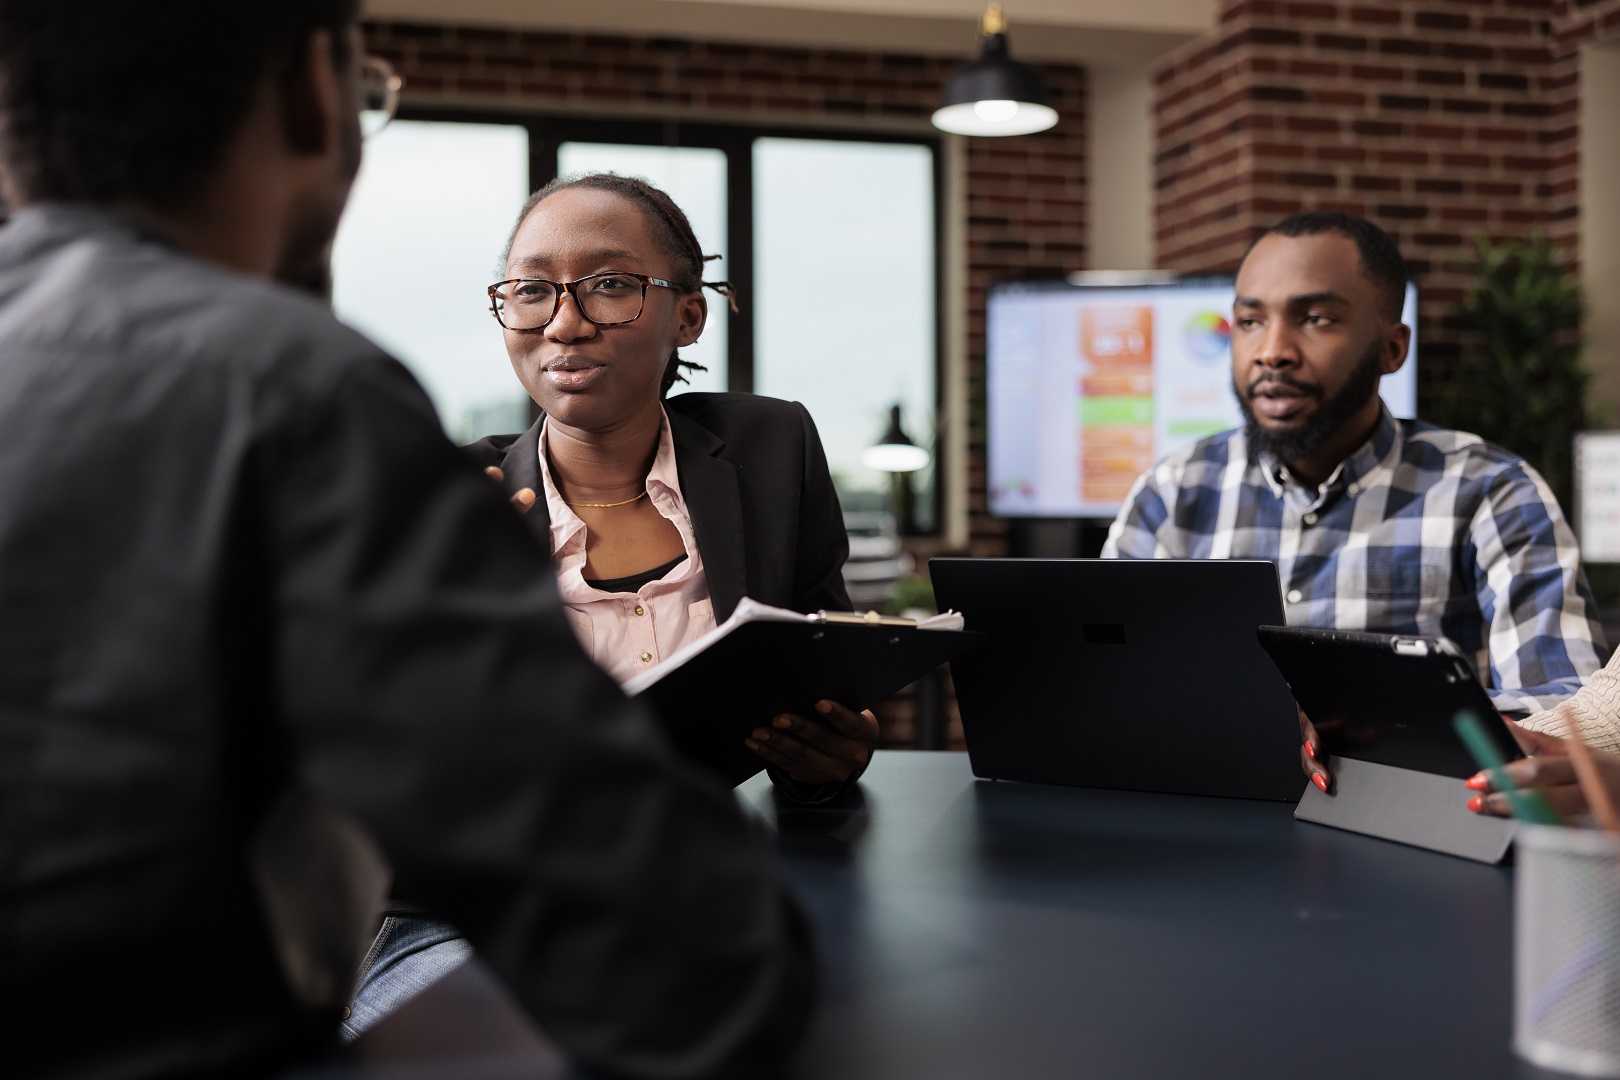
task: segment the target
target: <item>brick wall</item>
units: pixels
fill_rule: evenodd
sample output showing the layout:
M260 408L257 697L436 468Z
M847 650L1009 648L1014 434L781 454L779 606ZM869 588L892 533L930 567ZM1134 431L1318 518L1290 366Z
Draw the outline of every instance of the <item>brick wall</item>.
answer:
M582 36L396 23L368 24L368 45L406 75L406 102L462 105L530 114L604 112L622 119L680 117L703 121L895 130L897 124L925 132L943 80L968 54L949 57L772 48L698 41L676 49L667 42L625 37ZM965 178L966 295L945 297L946 304L966 304L968 373L972 401L969 457L971 550L995 555L1005 550L1004 528L986 515L983 422L984 287L995 277L1048 276L1086 266L1086 204L1085 71L1075 66L1049 66L1043 69L1063 121L1048 133L1008 140L967 140Z
M1461 339L1447 312L1461 297L1465 279L1451 264L1467 256L1473 235L1508 238L1543 230L1572 245L1578 216L1576 115L1579 105L1575 47L1620 28L1620 0L1449 0L1238 0L1222 5L1217 31L1171 55L1156 73L1157 248L1161 265L1186 270L1230 270L1256 231L1300 209L1340 209L1368 216L1393 233L1419 275L1425 301L1420 336L1420 402L1429 402L1458 354Z

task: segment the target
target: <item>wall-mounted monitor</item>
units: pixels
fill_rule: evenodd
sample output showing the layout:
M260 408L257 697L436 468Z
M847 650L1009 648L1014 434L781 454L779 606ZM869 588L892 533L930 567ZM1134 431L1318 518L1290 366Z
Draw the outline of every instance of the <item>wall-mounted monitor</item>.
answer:
M1241 414L1232 391L1230 347L1234 279L1223 277L1128 285L1078 284L1069 280L993 283L987 307L987 398L989 509L1001 517L1111 518L1116 514L1135 479L1161 457L1200 438L1241 424ZM1416 415L1417 289L1408 285L1402 321L1415 330L1407 360L1399 372L1382 380L1381 394L1395 417Z

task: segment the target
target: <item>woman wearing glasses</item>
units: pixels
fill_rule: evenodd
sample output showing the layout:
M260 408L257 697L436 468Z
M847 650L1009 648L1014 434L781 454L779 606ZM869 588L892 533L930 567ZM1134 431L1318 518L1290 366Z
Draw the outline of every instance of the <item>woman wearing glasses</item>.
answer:
M751 395L711 394L664 395L683 375L678 349L697 341L708 315L704 286L730 299L728 283L702 281L704 257L685 215L665 193L638 179L597 174L551 184L530 198L508 245L505 280L488 289L516 375L545 415L523 435L488 438L471 449L485 466L494 467L552 549L569 618L587 652L622 683L726 620L743 596L800 611L850 608L841 573L849 545L815 425L801 405ZM877 735L875 720L834 707L823 722L782 719L755 732L748 744L802 795L807 786L843 783L863 769Z
M486 439L469 449L503 485L552 551L567 615L587 652L621 683L724 622L743 597L804 612L850 608L841 573L849 543L816 429L802 405L752 395L693 393L665 399L687 365L677 351L697 340L708 316L704 286L731 300L727 283L702 281L703 253L683 212L661 191L637 179L599 174L547 185L526 203L508 245L504 279L488 289L515 372L544 415L528 432ZM812 802L832 795L864 770L879 732L874 716L822 701L819 717L771 717L744 741L770 768L773 781L791 798ZM460 962L469 950L449 926L403 912L386 920L369 957L346 1027L354 1035Z

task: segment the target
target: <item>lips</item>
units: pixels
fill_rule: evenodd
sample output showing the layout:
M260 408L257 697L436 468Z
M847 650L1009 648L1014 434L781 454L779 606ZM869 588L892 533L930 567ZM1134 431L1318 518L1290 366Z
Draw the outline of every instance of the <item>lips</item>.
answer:
M1304 388L1277 381L1270 380L1251 386L1248 396L1254 410L1259 415L1268 419L1286 421L1299 415L1316 396Z
M600 379L605 369L603 365L575 357L564 357L548 362L542 369L544 378L557 389L570 392L579 392L587 389Z

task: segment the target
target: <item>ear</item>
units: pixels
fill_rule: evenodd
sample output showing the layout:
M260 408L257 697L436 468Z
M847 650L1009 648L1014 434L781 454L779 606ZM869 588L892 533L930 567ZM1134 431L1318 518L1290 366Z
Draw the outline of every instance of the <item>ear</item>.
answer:
M1380 370L1383 375L1393 374L1401 368L1408 354L1412 332L1411 328L1401 323L1396 323L1385 330L1382 343Z
M700 290L682 296L677 303L674 346L678 348L690 345L697 341L706 325L708 310L706 298Z
M325 156L337 152L344 115L344 103L349 97L358 102L358 85L347 85L337 72L331 32L323 29L308 34L297 60L286 73L279 85L284 136L290 149L300 155Z

